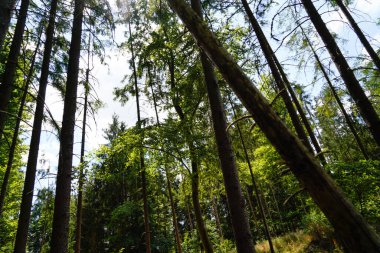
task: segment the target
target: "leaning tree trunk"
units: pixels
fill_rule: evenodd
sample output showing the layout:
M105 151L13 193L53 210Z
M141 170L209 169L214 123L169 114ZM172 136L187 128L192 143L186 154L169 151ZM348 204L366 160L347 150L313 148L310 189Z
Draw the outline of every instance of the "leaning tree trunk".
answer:
M357 144L363 155L366 160L370 159L369 158L368 154L354 126L354 124L352 120L346 111L329 77L322 63L313 46L301 27L302 33L307 42L320 69L330 89L345 119L347 124L351 131Z
M269 66L281 97L282 97L290 117L293 125L295 128L296 132L299 137L310 150L312 149L308 140L305 132L289 95L275 62L274 63L273 57L269 48L270 46L259 24L253 14L246 0L242 0L242 3L249 20L259 42Z
M301 0L309 16L309 17L324 43L330 54L332 59L334 62L351 96L355 102L362 116L374 138L378 146L380 146L380 119L375 110L373 106L360 85L354 74L352 70L349 66L346 60L336 42L331 34L328 29L311 0Z
M334 0L341 10L346 17L362 44L370 56L374 64L377 68L379 71L380 69L380 59L378 55L369 42L351 14L347 8L344 4L342 0Z
M213 67L206 54L200 51L201 60L206 87L208 95L213 125L220 163L222 171L229 209L231 214L231 218L234 235L238 252L243 253L255 252L248 219L244 209L244 199L239 180L238 170L237 169L233 150L230 138L227 132L227 123L220 91L214 71ZM191 4L194 11L202 18L202 12L200 0L191 0Z
M36 107L34 115L32 134L30 144L23 191L22 196L16 236L14 252L19 253L25 252L26 248L27 239L33 196L33 195L38 157L39 145L43 119L43 115L45 103L46 89L48 81L49 69L53 40L55 20L58 2L58 0L53 0L51 3L48 25L46 30L45 45L41 70L41 74L39 82L39 88L36 100Z
M21 123L27 96L30 84L33 79L34 68L36 57L40 44L42 32L42 27L40 27L38 35L38 39L35 51L31 60L31 63L23 90L23 94L22 95L14 129L11 145L9 151L7 165L2 184L1 188L0 197L0 217L2 217L3 208L7 191L9 180L13 164L14 156L16 150L16 146L17 146L20 127L20 123Z
M211 111L212 115L213 125L218 151L220 163L222 171L229 209L230 211L232 224L238 252L254 252L253 242L249 224L244 208L244 200L240 184L231 142L228 134L227 133L227 124L222 104L222 100L216 79L213 73L212 66L208 61L207 55L201 55L202 64L203 66Z
M273 56L274 54L274 59L277 65L282 76L286 86L295 105L302 121L310 138L311 141L316 152L316 157L317 155L320 160L322 164L322 165L326 165L326 159L323 153L315 134L312 128L309 120L306 115L306 114L297 97L287 78L287 76L284 71L273 51L272 52Z
M0 1L0 49L2 49L5 38L8 31L9 26L12 14L13 9L15 8L16 0L2 0L4 1Z
M270 252L273 253L275 252L269 228L264 210L261 195L256 182L251 163L243 136L241 129L238 122L237 121L236 125L243 150L245 159L249 169L250 174L253 187L258 204L260 213L264 227L265 234L269 244ZM228 94L228 98L231 105L234 117L236 117L236 113L234 105L231 98L230 94Z
M10 100L12 90L16 72L17 65L24 33L27 15L30 0L22 0L15 30L7 61L5 67L0 86L0 139L2 137L7 116L9 100Z
M297 134L310 150L312 150L303 127L292 102L294 102L308 133L310 137L316 152L318 154L322 164L326 164L326 160L321 152L321 149L318 142L304 113L302 108L299 103L283 69L271 47L264 34L257 20L254 16L246 0L241 0L252 27L255 32L262 49L277 85L280 91L286 107L288 111ZM291 99L289 96L288 91L290 93Z
M379 252L380 244L380 238L357 211L353 206L344 196L342 192L309 151L298 138L294 136L284 124L265 98L253 84L234 60L231 56L208 28L190 7L183 0L168 0L168 2L182 20L202 48L212 60L247 109L252 115L257 124L290 168L293 173L309 193L316 203L321 209L332 224L343 243L351 252Z
M149 214L147 196L147 189L146 170L144 160L144 152L142 148L140 150L140 162L141 178L142 188L143 200L144 222L145 234L146 248L146 252L149 253L151 252L151 235L149 221ZM133 45L133 41L130 22L128 23L130 39L131 43L130 46L132 58L132 63L134 83L135 93L136 98L137 118L137 127L139 131L142 129L142 124L140 112L140 107L139 92L137 78L137 72L136 68L134 50ZM141 142L144 140L141 138ZM141 134L143 132L138 132Z
M67 78L62 125L60 140L60 149L57 179L55 201L52 231L51 246L50 253L66 253L68 249L70 210L70 202L72 169L73 149L74 132L77 95L78 78L80 54L81 44L82 26L84 7L84 0L75 0L74 15L71 43L70 45Z

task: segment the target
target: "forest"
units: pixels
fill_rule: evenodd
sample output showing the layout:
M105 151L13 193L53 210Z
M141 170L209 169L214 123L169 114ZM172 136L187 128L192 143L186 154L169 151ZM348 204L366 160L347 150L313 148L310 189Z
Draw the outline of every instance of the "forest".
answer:
M19 0L0 0L0 252L67 253L173 252L177 253L330 252L380 252L380 7L377 0L112 0ZM117 64L123 73L118 85L109 77L99 79L99 69L110 69ZM113 107L105 128L97 129L96 124L103 120L101 113L108 103L124 106L120 112ZM94 145L93 131L100 131L102 145ZM44 156L46 147L59 150L53 158ZM364 3L375 11L371 15L363 12ZM103 100L105 90L112 92L112 99ZM131 122L125 122L123 115L136 115ZM110 51L121 57L118 62Z

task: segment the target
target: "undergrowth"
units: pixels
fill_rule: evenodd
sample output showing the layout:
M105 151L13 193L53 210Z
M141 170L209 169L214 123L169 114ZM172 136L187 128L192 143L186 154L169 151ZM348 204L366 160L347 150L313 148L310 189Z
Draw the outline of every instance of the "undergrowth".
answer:
M333 238L321 237L314 234L308 233L303 230L297 230L299 231L292 232L282 236L278 237L272 239L275 252L288 253L310 253L314 252L323 253L340 253L342 252L339 248L336 242ZM264 241L259 243L255 245L256 252L263 253L270 252L268 241Z

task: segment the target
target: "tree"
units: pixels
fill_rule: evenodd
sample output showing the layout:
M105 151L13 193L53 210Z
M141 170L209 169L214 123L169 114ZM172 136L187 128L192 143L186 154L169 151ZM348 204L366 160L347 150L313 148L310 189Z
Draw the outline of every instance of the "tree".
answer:
M380 119L375 110L373 106L360 85L353 72L339 48L333 37L329 31L311 0L302 0L303 5L316 29L324 43L330 54L351 96L355 102L360 112L375 140L378 146L380 146Z
M149 215L147 195L147 190L146 171L144 159L144 153L142 148L140 151L140 166L141 174L142 194L143 198L144 220L145 230L146 252L151 253L151 238L150 240L151 235L149 223ZM137 118L137 126L138 130L142 131L142 123L140 111L140 103L138 83L137 79L136 66L135 60L134 47L130 21L129 21L128 25L130 40L130 50L132 55L132 59L131 59L133 74L134 86L134 90L136 98ZM143 134L142 132L140 138L143 139Z
M87 67L85 76L84 89L84 96L83 114L82 127L81 146L80 161L80 165L78 183L78 196L77 203L76 220L75 243L75 252L78 253L81 251L82 224L83 202L83 188L85 177L84 171L85 163L84 161L85 149L86 125L87 123L88 99L89 91L90 57L91 45L91 36L89 33L88 50Z
M294 174L303 185L317 204L325 214L335 229L344 246L353 252L365 249L367 251L376 252L380 246L380 240L373 230L364 220L351 204L344 196L329 176L323 170L306 148L284 125L265 99L222 46L197 15L187 6L185 2L178 0L168 0L170 5L196 39L198 43L211 59L218 68L231 87L252 115L258 125L286 162ZM329 203L336 203L333 206Z
M201 50L200 54L204 77L208 95L212 117L214 131L217 144L219 157L222 170L229 208L231 215L232 223L238 252L254 252L252 237L247 217L244 208L244 201L235 160L231 142L227 130L227 124L219 88L214 72L213 68L206 55ZM200 0L192 0L191 3L193 10L201 17L203 16L201 6Z
M271 253L274 253L274 248L267 221L266 216L264 212L264 206L263 208L262 198L255 179L250 159L246 145L244 139L241 128L240 127L238 122L236 126L238 131L241 144L243 149L244 155L244 157L248 166L250 175L251 177L253 187L257 201L259 208L260 216L261 216L265 231L266 237L268 241ZM231 104L232 109L234 117L236 118L236 111L234 106L230 94L228 94L228 99Z
M51 238L51 229L52 221L54 206L53 207L54 199L54 189L49 187L38 190L35 202L33 206L31 214L30 229L30 237L28 241L28 250L31 252L48 252L49 246L49 242Z
M265 36L259 24L255 18L251 10L247 1L242 0L242 4L251 24L251 25L255 32L261 47L264 53L264 55L269 65L273 76L278 87L277 91L283 99L290 116L292 120L293 125L295 128L298 136L311 151L312 149L308 140L306 134L297 114L296 110L292 102L287 89L285 85L278 68L282 66L277 66L274 57L275 57Z
M169 174L170 173L167 167L166 160L164 165L165 169L165 172L167 187L169 198L172 216L172 220L175 233L176 248L178 252L178 253L182 253L181 238L179 231L177 217L175 205L173 195L171 183L171 178ZM156 119L157 126L160 127L161 126L158 114L158 108L156 98L153 87L153 83L150 63L146 63L147 67L148 75L148 80L151 91L152 98L155 111Z
M16 1L14 0L8 0L4 1L1 1L0 6L0 48L2 48L9 26L13 9L15 8Z
M363 32L360 28L348 9L345 5L342 0L334 0L333 3L335 3L342 11L344 15L345 15L351 26L361 42L368 53L377 69L380 70L380 59L378 55L369 42Z
M54 211L52 236L51 243L51 253L68 252L68 235L70 212L71 180L74 130L77 94L79 66L81 44L82 26L84 7L84 0L75 0L74 7L74 15L71 41L70 46L68 67L65 97L64 105L64 109L60 139L60 149L57 178Z
M322 63L313 46L308 38L305 34L302 28L302 26L299 27L302 29L302 33L308 45L312 51L314 57L317 63L319 68L323 75L340 109L345 118L346 122L350 129L358 145L358 146L362 153L365 159L369 159L366 149L363 144L354 126L354 124L344 107L342 102L338 95L336 90L333 85Z
M0 216L2 216L3 206L4 206L5 196L7 191L8 183L12 167L19 135L20 125L23 118L25 103L26 105L29 87L33 79L33 74L35 70L34 67L36 59L40 44L42 32L42 25L39 30L37 43L36 48L33 54L30 65L27 77L26 78L24 86L22 90L22 95L19 108L17 115L15 127L9 152L8 157L7 166L6 170L2 184L0 195Z
M53 0L51 3L48 25L46 32L45 46L42 64L41 74L39 82L39 89L36 101L36 106L29 152L22 198L18 223L14 252L25 252L26 247L28 230L32 205L34 186L36 174L40 139L42 123L44 114L46 90L48 79L51 54L52 49L55 23L55 18L58 4L58 0Z
M8 57L2 77L0 87L0 139L2 137L7 116L8 108L9 101L11 96L11 92L14 88L14 83L16 69L22 43L23 37L29 5L29 0L22 0L14 34Z

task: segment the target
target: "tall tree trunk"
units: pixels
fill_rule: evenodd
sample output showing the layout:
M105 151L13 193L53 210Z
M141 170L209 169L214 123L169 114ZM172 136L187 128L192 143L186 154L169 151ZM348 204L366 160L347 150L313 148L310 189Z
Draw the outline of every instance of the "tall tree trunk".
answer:
M160 123L159 118L156 98L155 93L153 89L153 83L151 71L149 64L148 67L148 71L149 83L149 87L150 85L152 95L154 108L156 117L156 122L159 127L160 125Z
M165 170L167 185L170 204L171 207L172 219L173 226L174 228L176 245L178 253L182 253L181 238L179 231L177 219L176 215L176 211L174 202L171 184L171 182L169 178L169 171L168 171L166 163L163 165L165 166ZM160 127L160 123L158 113L156 98L153 88L153 83L151 73L150 66L148 66L148 70L149 84L150 86L153 99L153 103L155 111L156 117L157 126Z
M85 91L82 127L81 145L80 162L80 168L78 182L78 197L77 202L76 219L75 242L75 253L81 252L81 240L82 224L83 202L83 186L85 177L84 172L84 168L85 142L86 130L87 118L88 102L89 84L90 62L90 52L91 38L91 34L89 34L88 50L88 54L86 76L84 87Z
M254 227L255 227L257 230L259 226L258 223L258 218L256 217L255 210L253 206L253 191L251 186L247 184L245 186L247 194L246 199L248 200L249 208L252 214L252 218ZM254 238L254 241L256 241L257 238Z
M218 232L219 235L222 240L223 238L223 233L220 220L219 215L218 207L215 195L214 198L212 200L212 204L213 214L215 218L217 228Z
M4 1L0 1L0 49L2 49L5 38L8 31L9 26L12 14L13 9L15 8L16 0L2 0Z
M380 59L376 52L370 44L369 42L351 14L347 8L344 4L342 0L335 0L335 2L339 7L342 11L344 15L345 15L351 26L361 42L364 47L372 59L373 62L379 71L380 69Z
M299 101L287 77L287 76L282 67L271 47L269 47L273 56L273 58L278 68L286 86L295 105L297 110L309 136L317 155L323 166L327 163L324 155L318 141L316 137L309 121L304 110Z
M168 170L166 170L166 178L168 190L170 204L171 208L172 216L172 220L175 233L175 237L177 250L178 253L182 253L181 239L178 226L176 214L176 211L174 203L172 191L171 184L169 179Z
M140 154L140 162L141 178L143 198L144 224L145 231L146 251L147 253L151 253L151 235L149 221L149 214L147 198L147 189L146 170L144 162L144 152L141 147ZM136 97L137 117L137 126L140 131L142 128L142 122L141 120L140 109L139 92L137 78L137 72L135 62L135 58L133 45L133 41L130 22L128 24L131 43L130 46L132 57L132 65L133 69L134 85ZM143 139L141 137L141 142ZM142 132L139 133L142 134Z
M273 253L275 252L269 228L264 210L262 200L261 193L257 186L251 163L249 157L248 153L239 123L236 124L236 125L239 135L240 141L242 145L245 159L248 166L255 195L259 206L259 210L262 220L264 227L265 234L269 244L270 252ZM236 113L234 105L231 98L229 94L228 93L228 97L231 105L234 117L236 118Z
M7 165L2 184L1 188L0 197L0 217L2 216L5 199L10 176L13 164L14 156L18 140L20 125L22 119L27 96L30 84L33 79L34 67L36 58L40 45L41 38L42 32L42 26L38 29L40 30L38 34L38 39L34 53L32 57L30 66L23 90L23 94L20 102L20 106L18 112L14 129L11 145L9 151Z
M196 154L196 150L194 144L190 138L191 132L186 125L186 120L185 115L179 103L179 98L175 95L173 95L173 106L181 121L184 125L184 129L187 140L186 141L190 151L191 169L192 170L191 175L192 199L194 211L195 219L199 235L203 246L206 253L212 253L213 249L210 241L208 235L204 222L202 215L199 199L199 184L198 163ZM170 50L169 72L170 76L170 81L171 87L174 91L176 85L175 81L174 70L174 54L172 50Z
M299 103L283 69L271 47L264 34L257 20L254 16L246 0L241 0L244 8L251 24L255 32L264 54L272 73L290 116L293 124L295 128L297 134L310 150L313 151L308 140L306 134L299 118L297 114L296 107L298 111L312 141L313 145L321 160L322 164L327 163L322 153L318 142L304 113L302 108ZM292 99L295 104L296 108L295 109L293 104Z
M281 224L283 230L282 232L286 231L289 232L290 232L290 229L286 226L288 225L283 225L287 223L285 223L281 214L281 210L280 210L279 206L275 192L275 191L270 183L268 184L269 186L270 192L272 193L272 197L274 201L276 209L277 213L278 212Z
M191 212L189 205L187 201L185 201L185 206L188 218L189 226L190 233L194 228L193 221L192 219ZM185 197L187 199L188 199L186 195ZM191 237L191 232L190 235Z
M190 142L189 145L191 165L192 170L191 179L192 195L192 199L196 223L200 238L203 246L206 253L213 253L213 248L207 232L207 231L202 215L200 203L199 198L199 173L197 160L193 143Z
M69 58L66 87L62 125L60 140L60 149L56 189L51 246L50 253L66 253L68 250L68 245L70 210L71 185L72 169L73 146L76 109L79 65L81 44L82 27L84 7L84 0L75 0L74 9L74 16L71 41L69 53Z
M357 144L363 155L366 160L370 159L369 158L368 154L356 130L354 126L354 124L350 117L346 111L329 77L322 63L313 46L301 27L303 35L307 42L320 69L330 89L345 119L347 124L351 131Z
M295 128L296 132L299 137L310 150L312 149L308 140L305 132L292 102L289 95L278 69L273 59L273 57L269 48L270 46L259 24L253 14L251 10L247 1L246 0L242 0L243 7L256 34L256 36L259 42L269 66L273 76L276 84L278 88L278 92L281 92L281 97L282 97L290 117L291 117L292 123Z
M27 15L30 0L22 0L15 30L7 61L5 67L0 86L0 141L3 134L5 123L7 116L9 100L10 100L11 94L13 88L16 70L17 65L24 33Z
M230 138L227 132L227 123L220 91L212 64L204 53L200 49L201 62L210 105L213 127L218 151L219 159L222 171L229 209L230 210L234 234L236 242L237 251L243 253L255 252L248 219L245 212L244 199L239 180L238 171L236 165L235 158ZM191 0L191 4L194 11L201 17L203 16L201 6L200 0Z
M380 146L380 119L375 110L355 76L352 70L349 66L346 60L336 42L323 21L317 10L313 4L312 0L301 0L315 28L319 34L330 54L332 59L334 62L351 96L355 102L360 112L375 140L378 146Z
M14 252L19 253L25 252L32 204L35 180L39 149L41 130L42 129L43 115L45 103L46 89L48 81L49 69L53 41L55 21L56 12L57 10L58 0L53 0L51 3L48 25L45 38L45 45L41 70L41 74L39 82L39 88L36 100L36 108L34 113L34 117L32 133L30 144L23 191L22 196L16 236Z
M296 177L310 194L313 199L325 214L333 226L347 248L352 252L378 252L380 247L380 238L357 211L350 202L346 199L341 191L323 169L307 148L302 143L298 138L294 136L271 107L269 103L243 72L242 70L208 28L190 7L183 0L167 0L172 8L182 20L185 25L193 35L197 42L212 60L231 87L238 96L263 132L282 157Z

